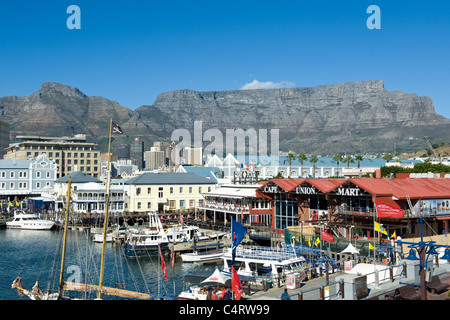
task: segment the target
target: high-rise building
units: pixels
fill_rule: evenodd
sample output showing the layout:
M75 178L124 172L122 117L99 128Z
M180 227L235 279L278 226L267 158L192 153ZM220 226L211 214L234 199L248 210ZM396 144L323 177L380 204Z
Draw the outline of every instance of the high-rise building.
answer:
M165 164L165 152L160 150L160 145L158 141L158 143L154 143L154 145L151 149L150 151L145 151L144 155L145 159L145 168L150 170L162 168Z
M201 166L203 165L202 152L202 148L197 148L185 147L184 151L185 153L186 164L193 165Z
M130 159L130 145L128 144L122 144L124 145L120 145L117 149L117 155L119 160L126 160Z
M69 173L77 171L82 171L92 176L96 177L100 177L100 151L96 150L97 144L87 142L86 134L78 134L73 137L53 137L31 136L17 136L14 144L11 144L6 150L6 154L3 159L25 159L36 158L44 153L49 159L54 161L58 165L57 174L57 178L63 177Z
M9 146L10 124L4 121L0 121L0 159L2 159L6 153L6 151L5 149Z
M144 160L144 141L140 141L139 138L135 138L135 140L131 143L130 144L130 159L134 159L136 162L136 164L140 170L144 168L143 164Z

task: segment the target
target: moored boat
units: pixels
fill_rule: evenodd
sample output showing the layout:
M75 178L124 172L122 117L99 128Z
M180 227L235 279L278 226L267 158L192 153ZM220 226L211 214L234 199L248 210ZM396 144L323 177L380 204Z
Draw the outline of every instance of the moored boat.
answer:
M196 245L191 247L193 250L193 252L185 253L181 254L180 256L183 262L206 263L220 261L222 257L224 250L221 246L221 243L214 243L212 244Z
M14 220L6 222L7 228L14 229L38 230L49 230L54 227L55 223L54 221L40 219L36 214L27 213L23 212L19 212L14 215Z

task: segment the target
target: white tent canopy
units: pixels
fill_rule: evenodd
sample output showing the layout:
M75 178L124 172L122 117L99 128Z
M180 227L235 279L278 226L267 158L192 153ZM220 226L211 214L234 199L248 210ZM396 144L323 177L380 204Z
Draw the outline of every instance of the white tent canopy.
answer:
M359 254L359 249L356 249L350 242L349 245L342 251L339 253L346 253Z
M220 284L225 285L226 281L231 279L231 277L222 273L219 269L216 269L213 274L206 279L201 282L203 284Z

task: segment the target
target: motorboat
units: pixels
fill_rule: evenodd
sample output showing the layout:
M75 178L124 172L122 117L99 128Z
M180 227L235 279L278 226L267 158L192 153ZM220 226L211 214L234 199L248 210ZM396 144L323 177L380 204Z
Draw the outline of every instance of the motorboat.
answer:
M234 264L233 264L239 276L246 276L272 281L284 281L287 275L296 275L297 279L304 280L307 276L304 266L301 264L307 261L303 256L298 256L296 252L288 248L277 248L261 246L244 246L240 245L236 249ZM231 272L232 249L227 247L222 257L224 264L223 272Z
M181 254L180 256L183 262L204 263L208 263L213 262L220 261L222 257L224 249L221 247L222 243L211 243L213 244L196 245L192 246L193 252L185 253Z
M55 226L55 222L48 220L40 219L36 214L21 212L14 214L14 220L6 222L6 227L12 229L40 230L49 230Z

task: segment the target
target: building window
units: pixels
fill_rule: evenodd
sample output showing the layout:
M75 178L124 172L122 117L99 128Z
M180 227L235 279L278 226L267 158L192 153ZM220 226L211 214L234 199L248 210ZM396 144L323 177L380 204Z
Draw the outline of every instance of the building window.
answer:
M136 194L138 197L141 193L141 188L139 187L137 188L136 189Z
M158 196L159 198L163 198L164 196L163 187L159 187L158 190Z
M6 183L2 182L0 185L0 189L5 189L6 187Z
M39 189L41 188L41 183L39 182L36 183L36 188Z
M141 202L137 202L137 209L141 209Z
M173 187L170 187L169 192L171 194L175 193L174 192Z
M14 178L14 173L12 170L10 173L10 178Z
M199 187L198 190L199 193L202 193L202 187Z
M10 189L14 189L14 184L12 181L10 184Z
M189 207L192 207L190 208L195 207L195 200L191 200L193 199L189 200Z
M176 201L175 200L171 200L169 201L170 207L171 208L175 208L176 205Z
M208 187L208 192L211 192L211 187Z
M6 178L6 172L1 172L0 175L1 178Z
M50 173L48 170L46 173L46 178L50 178Z
M149 196L152 192L152 191L151 187L148 187L147 190L147 194L149 194Z
M147 202L147 209L151 209L152 207L152 203L151 202Z
M179 204L180 208L184 208L185 206L185 200L180 200L179 202L180 206Z
M183 187L179 187L179 193L182 194L183 194Z
M189 194L192 194L193 192L193 187L189 187Z

